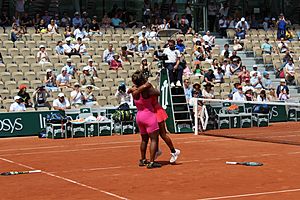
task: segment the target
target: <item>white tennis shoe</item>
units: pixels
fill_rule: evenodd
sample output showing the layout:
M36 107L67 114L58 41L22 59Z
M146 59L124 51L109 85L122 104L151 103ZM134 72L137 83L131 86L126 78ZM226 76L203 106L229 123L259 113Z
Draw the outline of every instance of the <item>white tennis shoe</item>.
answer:
M178 158L178 157L180 154L180 150L179 149L175 149L175 153L171 153L170 163L175 163Z

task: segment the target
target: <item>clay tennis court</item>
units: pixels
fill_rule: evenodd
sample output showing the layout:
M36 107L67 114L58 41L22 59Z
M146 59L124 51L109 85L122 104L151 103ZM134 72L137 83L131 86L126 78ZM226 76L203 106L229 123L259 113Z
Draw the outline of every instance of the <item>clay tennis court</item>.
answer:
M0 176L1 199L10 200L36 200L61 199L68 200L83 199L87 200L100 199L130 199L134 200L145 199L192 199L196 200L239 199L266 199L271 200L300 199L300 146L251 141L201 135L197 136L191 134L171 135L176 147L181 149L182 153L176 165L168 165L169 152L164 143L160 145L164 153L158 160L165 165L158 169L147 169L137 165L139 157L139 134L134 135L99 137L56 140L46 139L38 139L37 137L0 139L0 166L1 172L40 169L43 173L9 176ZM258 134L262 133L269 137L293 135L294 139L300 141L300 134L295 137L295 133L300 132L300 123L278 123L266 128L236 129L220 130L224 132L233 132L241 134ZM263 167L251 167L235 165L226 165L224 161L252 161L265 163ZM218 129L207 133L218 132Z

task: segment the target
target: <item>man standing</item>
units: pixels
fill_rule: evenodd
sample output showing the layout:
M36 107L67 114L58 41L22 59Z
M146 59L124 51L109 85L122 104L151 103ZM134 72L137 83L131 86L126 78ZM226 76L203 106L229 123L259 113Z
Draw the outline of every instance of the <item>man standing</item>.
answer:
M177 87L181 87L182 86L182 82L183 68L179 65L180 61L180 54L179 50L176 50L175 45L175 41L173 40L169 40L168 43L168 47L164 49L164 52L162 52L168 56L168 60L165 61L165 66L167 70L168 68L169 73L169 77L171 85L171 87L175 87L175 81Z

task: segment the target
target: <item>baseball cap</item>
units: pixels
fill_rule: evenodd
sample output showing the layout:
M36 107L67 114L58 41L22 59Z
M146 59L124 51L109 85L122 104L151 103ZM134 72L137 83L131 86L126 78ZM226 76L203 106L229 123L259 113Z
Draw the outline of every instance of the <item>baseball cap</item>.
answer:
M93 59L90 58L89 60L88 58L88 62L93 62Z
M58 97L64 97L64 93L60 93L59 92Z
M45 48L45 46L44 45L40 45L39 48Z
M257 68L258 67L255 63L255 65L253 65L253 68Z
M67 68L65 67L64 66L61 70L61 72L66 71L67 71Z
M244 16L243 18L242 16L241 21L244 22L245 20Z
M47 74L48 72L52 72L52 71L50 68L46 70Z
M72 59L69 58L65 61L69 62L72 62Z
M77 82L73 85L75 86L79 86L81 85Z
M280 82L286 82L285 79L280 79Z
M129 40L130 39L134 39L134 36L130 36Z
M146 26L142 26L142 29L146 29Z
M28 87L24 84L21 84L19 87L20 90Z
M21 97L19 96L15 96L14 99L15 100L21 99Z

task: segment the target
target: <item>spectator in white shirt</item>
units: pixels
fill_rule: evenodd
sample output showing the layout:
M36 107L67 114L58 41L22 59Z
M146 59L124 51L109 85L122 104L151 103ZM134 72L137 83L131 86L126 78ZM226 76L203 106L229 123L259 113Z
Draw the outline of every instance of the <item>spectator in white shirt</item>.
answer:
M103 57L103 62L105 62L109 64L110 62L113 58L113 56L115 53L113 50L113 45L111 44L109 44L108 48L103 52L103 56L102 59Z
M97 77L98 75L97 74L97 70L95 66L92 64L94 63L93 59L89 58L91 59L88 59L88 64L85 68L89 70L89 72L92 76L93 77Z
M243 92L243 88L240 84L238 87L238 91L233 94L233 101L246 101L246 98Z
M61 71L61 74L58 75L56 79L56 83L57 87L70 87L70 79L71 79L69 74L67 74L67 70L64 66Z
M50 62L48 54L45 49L45 46L44 45L40 45L39 49L41 50L37 53L37 62L41 64L48 63Z
M256 72L258 76L261 76L261 72L259 70L258 72L258 67L255 63L255 65L253 65L253 69L250 73L250 76L252 76L251 73L254 74L252 73Z
M286 80L288 84L294 84L295 76L295 67L293 61L293 60L291 57L286 64L284 68L286 75Z
M218 68L214 70L215 82L218 83L224 83L224 77L223 79L224 75L222 71L222 69L223 68L219 67Z
M82 43L82 38L78 37L77 39L77 43L74 48L75 49L75 53L77 53L82 56L83 55L87 55L87 49L84 43Z
M10 107L9 111L12 112L17 112L26 111L26 108L24 103L22 103L22 98L19 96L15 96L14 98L15 102L10 105Z
M219 21L219 26L220 32L224 39L227 35L226 32L226 30L228 25L228 21L227 21L225 16L224 16L220 18Z
M79 83L75 83L74 85L74 89L70 94L71 105L77 108L78 107L82 106L84 102L84 98L85 99L83 94L80 89L80 85Z
M71 38L69 37L67 38L66 39L66 44L63 44L64 52L66 56L67 54L70 58L71 55L75 55L74 44L71 43Z
M246 31L250 29L248 28L250 28L248 23L247 22L243 16L240 21L237 23L235 27L236 31L236 36L241 39L245 39Z
M55 23L55 21L53 18L50 22L50 23L47 28L48 29L48 33L53 34L58 34L59 32L58 31L58 27Z
M81 27L77 27L74 32L75 39L77 40L79 37L85 40L89 40L88 36L89 36L87 32Z
M252 72L252 76L250 80L252 86L256 89L261 89L262 87L262 77L257 75L257 72L253 71L255 72Z
M132 95L127 93L128 89L124 83L121 83L118 88L117 93L116 91L115 95L118 99L119 104L127 103L129 106L133 106L133 100Z
M229 44L225 44L224 46L224 50L221 51L221 56L222 56L227 59L231 57L232 55L232 53L229 49Z
M146 26L142 26L142 31L141 31L138 33L137 34L138 37L141 37L144 32L146 38L148 38L150 33L146 30Z
M210 31L208 31L207 30L206 35L203 36L203 40L209 43L210 46L214 46L215 44L215 37L210 34Z
M69 100L65 97L64 93L59 93L58 96L58 98L53 101L53 106L54 110L63 110L61 111L68 109L72 108L71 107Z
M137 46L134 40L135 39L134 36L130 36L129 41L130 42L126 45L128 53L133 56L134 54L137 50Z

